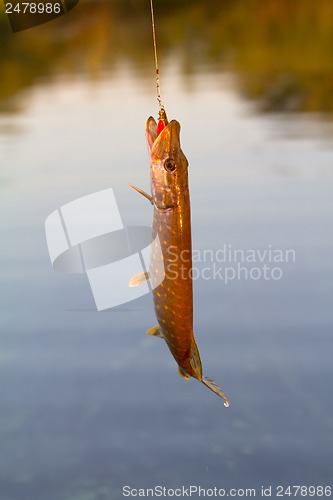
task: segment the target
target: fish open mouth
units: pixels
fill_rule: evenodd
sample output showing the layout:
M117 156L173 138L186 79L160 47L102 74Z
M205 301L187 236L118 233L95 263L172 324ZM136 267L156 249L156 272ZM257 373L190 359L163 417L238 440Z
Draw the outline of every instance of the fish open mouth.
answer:
M180 146L180 125L178 121L174 120L171 121L166 125L164 127L158 135L158 125L153 117L149 117L147 121L146 128L146 135L149 148L151 156L162 158L167 151L177 150Z

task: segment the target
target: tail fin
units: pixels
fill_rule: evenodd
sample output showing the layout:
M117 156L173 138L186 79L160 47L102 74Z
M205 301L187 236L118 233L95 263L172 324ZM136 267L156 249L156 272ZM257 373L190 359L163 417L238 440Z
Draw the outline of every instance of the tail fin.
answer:
M205 377L203 377L201 381L205 385L216 394L221 397L224 401L224 405L225 407L229 407L229 404L228 399L218 385L213 381L212 380Z

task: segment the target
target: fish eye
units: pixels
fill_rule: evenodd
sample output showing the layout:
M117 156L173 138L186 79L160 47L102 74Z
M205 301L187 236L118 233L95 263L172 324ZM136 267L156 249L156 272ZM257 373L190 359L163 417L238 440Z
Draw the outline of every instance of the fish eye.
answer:
M167 158L164 163L164 168L167 170L172 172L173 171L176 169L176 163L173 159L169 158Z

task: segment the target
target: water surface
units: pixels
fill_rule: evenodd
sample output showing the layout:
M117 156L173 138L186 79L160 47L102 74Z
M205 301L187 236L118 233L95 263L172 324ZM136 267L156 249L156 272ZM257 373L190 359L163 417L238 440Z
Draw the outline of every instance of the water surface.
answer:
M178 119L182 126L182 144L189 163L194 248L199 251L210 250L215 254L225 246L242 250L293 249L296 261L275 263L282 270L282 279L234 279L227 283L219 277L203 279L202 269L215 263L197 262L200 277L194 281L195 309L195 330L205 374L218 382L231 400L227 410L219 399L194 380L186 382L178 376L175 363L163 342L144 335L156 323L150 295L118 308L97 313L86 277L54 272L49 261L43 223L51 211L81 196L110 187L114 189L125 224L149 225L152 215L151 206L127 186L128 181L147 191L149 184L144 128L147 116L158 113L153 84L145 73L140 78L125 57L93 79L90 73L53 69L54 77L41 78L15 94L15 111L9 98L0 117L1 185L1 236L0 433L0 497L6 500L77 500L121 498L123 485L144 489L158 485L170 488L193 485L209 488L256 488L258 497L261 485L328 485L332 483L333 418L332 387L332 175L333 153L330 122L322 110L264 113L258 101L248 100L239 87L240 73L213 64L184 79L180 55L175 51L163 64L163 95L169 117ZM58 34L51 25L42 32L65 41L66 32ZM245 263L248 270L261 264Z

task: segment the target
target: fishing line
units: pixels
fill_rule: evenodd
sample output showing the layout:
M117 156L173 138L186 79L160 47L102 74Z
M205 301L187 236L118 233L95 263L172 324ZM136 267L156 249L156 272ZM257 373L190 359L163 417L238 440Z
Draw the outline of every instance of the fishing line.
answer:
M154 49L154 53L156 72L156 83L157 99L161 111L164 110L164 106L162 102L161 95L160 85L159 70L158 64L157 49L156 39L155 24L155 20L153 4L153 0L150 0L151 15L152 25L153 43Z

